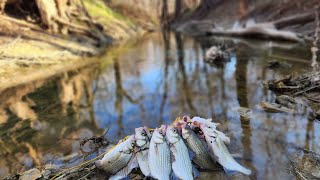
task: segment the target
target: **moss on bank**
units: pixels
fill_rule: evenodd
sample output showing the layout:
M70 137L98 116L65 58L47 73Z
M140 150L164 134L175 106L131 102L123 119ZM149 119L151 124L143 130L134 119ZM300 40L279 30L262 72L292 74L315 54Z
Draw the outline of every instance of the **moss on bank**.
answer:
M143 32L143 30L139 27L132 21L128 18L116 12L106 5L103 1L99 0L85 0L84 3L89 13L93 18L104 26L104 28L105 32L113 38L117 40L122 40L130 38L133 36Z

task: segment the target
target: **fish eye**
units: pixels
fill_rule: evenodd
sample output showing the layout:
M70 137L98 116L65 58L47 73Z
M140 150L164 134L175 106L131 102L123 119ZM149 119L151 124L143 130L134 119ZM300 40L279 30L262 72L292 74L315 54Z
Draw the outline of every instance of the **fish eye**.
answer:
M213 127L209 126L207 127L210 129Z
M177 133L177 130L175 129L174 128L173 133Z
M142 132L141 134L142 136L146 136L146 134Z
M162 135L163 135L163 132L162 131L158 132Z

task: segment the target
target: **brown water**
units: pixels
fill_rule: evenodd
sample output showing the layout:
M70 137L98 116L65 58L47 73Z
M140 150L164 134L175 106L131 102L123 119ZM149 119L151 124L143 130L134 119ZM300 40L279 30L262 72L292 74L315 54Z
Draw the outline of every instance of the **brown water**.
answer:
M291 73L299 74L309 71L309 62L302 59L310 59L308 49L298 44L280 43L261 41L246 41L239 39L212 39L205 38L196 40L179 35L155 33L117 49L112 50L97 63L57 75L49 79L37 81L9 89L1 93L0 118L0 178L12 173L51 163L59 165L69 162L69 166L79 163L79 159L70 163L69 159L73 160L79 153L79 141L84 138L102 134L108 129L107 138L114 142L133 132L135 128L143 125L153 127L163 124L169 124L178 116L188 115L193 116L211 117L217 122L222 124L220 129L231 137L230 151L238 156L237 160L254 171L251 179L294 179L292 175L288 174L289 158L297 152L299 148L304 148L320 153L320 124L311 118L309 108L300 108L298 114L273 114L262 111L258 104L262 101L274 102L275 94L263 87L263 82L270 79L279 78ZM208 64L203 61L204 50L214 44L227 44L231 49L230 58L226 63ZM237 111L239 106L248 108L252 110L251 120L241 120ZM277 69L270 69L266 66L270 60L278 60L285 63L288 67ZM202 179L209 179L216 175L213 171L200 174Z

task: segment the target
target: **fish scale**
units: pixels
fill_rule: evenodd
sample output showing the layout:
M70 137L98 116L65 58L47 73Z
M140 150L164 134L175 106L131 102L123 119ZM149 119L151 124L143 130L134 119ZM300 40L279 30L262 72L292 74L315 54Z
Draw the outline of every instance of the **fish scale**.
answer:
M107 173L114 174L116 173L125 167L126 167L130 160L133 155L133 153L129 151L131 151L133 147L132 144L134 141L135 140L133 136L131 136L126 139L126 140L122 142L120 141L118 145L117 145L106 154L104 156L102 159L103 160L98 160L97 163L98 167L105 170ZM125 152L122 151L127 151Z
M193 162L199 166L200 168L210 170L215 170L217 169L215 161L213 160L211 156L208 152L208 146L199 138L197 136L189 127L185 127L183 130L183 133L190 135L189 136L185 138L184 138L186 142L187 147L192 150L195 154L195 157L193 158Z
M114 161L114 163L110 163L108 167L111 167L109 168L108 168L110 173L114 174L121 170L123 167L127 165L130 160L132 156L132 154L128 155L130 154L125 154L127 155L124 155L119 158L121 160Z
M226 169L228 170L242 172L243 174L250 175L252 171L242 166L237 162L234 159L229 152L224 143L222 139L218 134L217 137L213 137L209 135L211 130L205 125L203 124L200 126L204 133L206 140L215 156L217 156L217 160L219 163L221 165Z
M149 157L150 169L152 177L161 180L169 180L170 172L171 172L170 155L170 151L168 146L164 139L162 143L155 143L155 140L160 137L163 137L159 134L158 130L160 129L156 129L151 139L149 153ZM156 148L158 151L158 155L156 155Z
M137 159L140 169L145 176L150 176L150 172L148 156L148 150L150 145L149 138L151 138L151 135L148 128L146 127L135 128L135 134L137 149L138 152L136 154Z
M192 166L188 151L186 146L181 139L178 142L173 145L176 151L176 154L173 150L173 154L175 157L175 162L172 163L172 167L174 172L178 177L179 178L181 178L185 180L191 180L193 179L192 174Z

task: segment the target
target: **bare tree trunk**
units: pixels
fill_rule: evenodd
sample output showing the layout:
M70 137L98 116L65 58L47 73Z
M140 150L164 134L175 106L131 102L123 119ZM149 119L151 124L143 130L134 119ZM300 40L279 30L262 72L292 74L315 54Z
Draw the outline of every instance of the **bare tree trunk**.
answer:
M176 0L175 3L175 18L177 18L181 13L182 7L183 9L183 4L182 0Z
M0 14L3 14L4 12L5 7L6 3L7 0L0 0Z
M54 19L54 17L59 17L57 7L54 0L35 0L39 10L42 22L48 27L49 31L56 33L58 32L58 26Z
M68 20L67 12L66 14L68 7L67 5L69 0L55 0L56 6L57 4L57 9L60 17L66 20L67 18Z
M163 27L167 27L166 26L168 23L169 16L168 9L168 4L167 0L163 0L161 14L161 23Z

